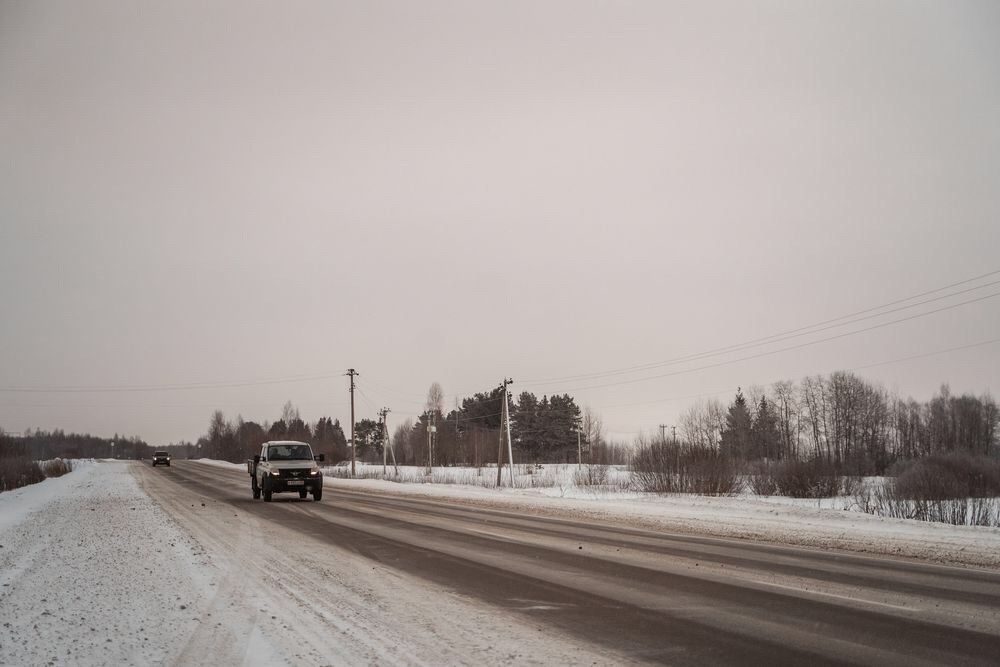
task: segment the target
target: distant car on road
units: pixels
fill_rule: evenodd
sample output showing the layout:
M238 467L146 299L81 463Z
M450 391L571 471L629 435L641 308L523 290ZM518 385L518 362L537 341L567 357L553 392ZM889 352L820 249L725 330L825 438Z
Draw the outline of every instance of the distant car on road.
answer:
M170 456L167 452L163 451L157 451L153 453L152 462L152 466L154 467L161 464L170 467Z

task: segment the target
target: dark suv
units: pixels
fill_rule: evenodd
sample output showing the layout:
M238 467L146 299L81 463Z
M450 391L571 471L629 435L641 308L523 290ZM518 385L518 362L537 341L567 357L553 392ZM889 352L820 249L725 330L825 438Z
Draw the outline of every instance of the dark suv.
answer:
M163 451L154 452L152 460L152 466L156 466L160 464L170 467L170 457L168 453Z

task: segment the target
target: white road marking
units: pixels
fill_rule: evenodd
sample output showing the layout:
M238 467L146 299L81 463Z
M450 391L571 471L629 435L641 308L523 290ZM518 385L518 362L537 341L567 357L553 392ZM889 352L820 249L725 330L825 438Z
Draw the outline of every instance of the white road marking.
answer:
M905 606L873 601L839 594L823 592L811 590L795 586L786 585L769 582L755 580L752 582L760 585L784 589L798 592L806 594L833 598L853 602L889 608L902 611L917 612L922 611L916 608Z

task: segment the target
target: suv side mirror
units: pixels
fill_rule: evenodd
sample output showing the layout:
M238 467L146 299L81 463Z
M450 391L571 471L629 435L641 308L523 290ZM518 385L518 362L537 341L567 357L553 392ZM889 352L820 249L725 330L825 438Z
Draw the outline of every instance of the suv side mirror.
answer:
M314 458L316 461L321 462L325 460L325 455L321 453L321 454L316 455Z
M260 455L258 454L256 455L254 455L253 458L254 463L259 463L261 459Z

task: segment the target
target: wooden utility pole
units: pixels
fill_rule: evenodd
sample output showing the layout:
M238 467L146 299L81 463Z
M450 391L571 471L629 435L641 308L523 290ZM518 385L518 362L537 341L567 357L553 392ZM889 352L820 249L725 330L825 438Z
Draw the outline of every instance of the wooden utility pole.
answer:
M436 411L429 411L426 413L427 417L427 426L426 424L428 440L428 474L432 476L433 474L433 435L436 430Z
M659 427L661 431L661 442L665 444L666 442L665 434L665 430L668 426L664 424L660 424Z
M387 415L391 410L384 407L379 413L381 418L383 445L383 475L386 475L387 460L386 459L386 451L388 451L393 463L396 477L399 478L398 466L388 433L387 422Z
M387 412L390 411L386 408L384 408L378 412L380 419L380 427L382 438L383 460L383 477L385 477L387 473L387 448L386 425L385 421Z
M512 488L514 484L512 458L512 446L510 424L507 395L507 386L513 383L513 380L509 378L504 378L501 388L501 398L502 402L500 435L499 442L497 487L501 486L502 481L503 447L505 434L506 436L507 444L508 464L510 468L510 478Z
M502 469L504 453L503 442L504 438L503 433L503 424L501 424L499 436L499 444L497 464L497 487L500 487L502 483Z
M351 423L350 427L351 435L351 476L354 477L356 473L355 464L356 459L355 426L355 415L354 396L355 384L354 380L355 376L359 375L354 368L349 368L347 374L350 378L350 393L351 415Z

